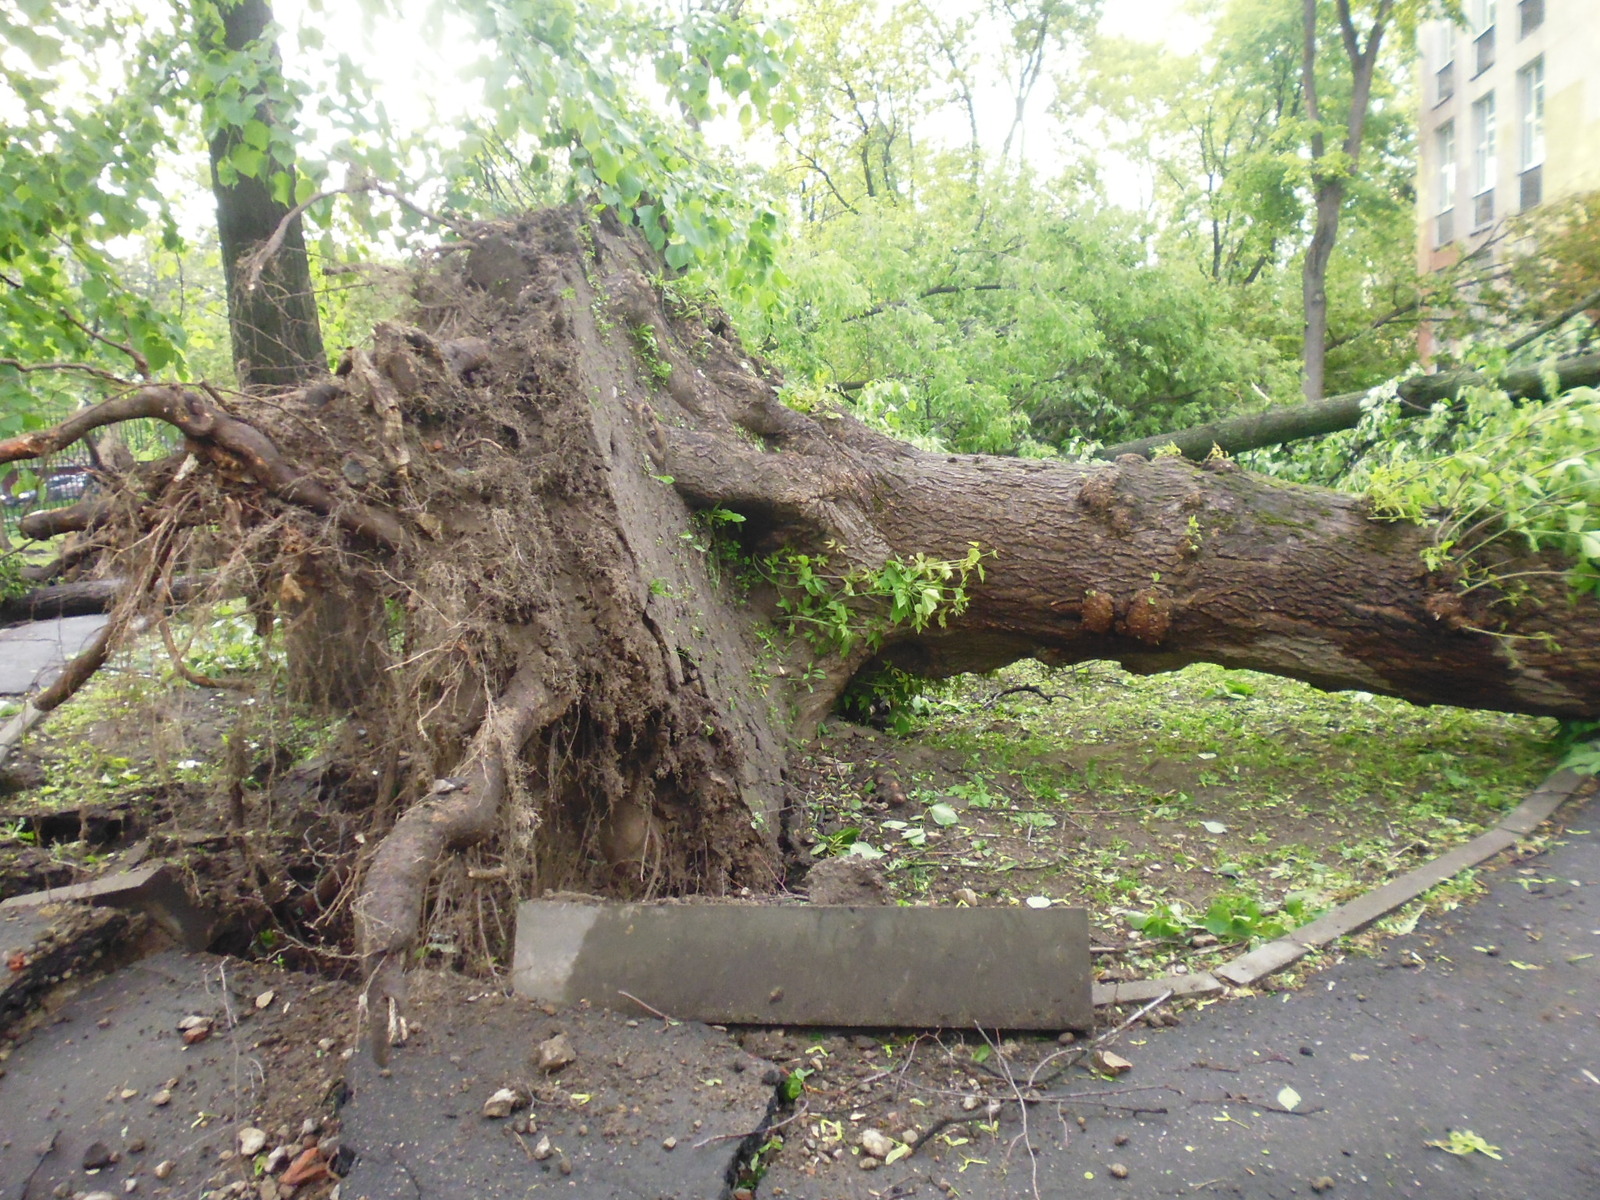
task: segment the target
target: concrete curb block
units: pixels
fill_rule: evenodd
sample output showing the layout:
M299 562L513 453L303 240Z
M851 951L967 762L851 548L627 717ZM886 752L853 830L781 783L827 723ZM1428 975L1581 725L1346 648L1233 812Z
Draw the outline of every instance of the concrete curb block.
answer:
M1413 900L1431 888L1515 845L1519 839L1532 833L1568 801L1589 796L1600 787L1595 780L1566 769L1554 772L1490 830L1469 842L1317 918L1283 938L1265 944L1217 968L1214 972L1094 986L1095 1006L1150 1002L1170 989L1174 996L1217 994L1228 984L1245 988L1290 965L1332 941L1362 929ZM1202 979L1214 986L1214 990L1203 990Z
M203 950L209 944L216 921L215 916L196 905L182 882L166 864L106 875L91 881L15 896L0 902L0 912L71 903L82 903L144 912L188 950Z

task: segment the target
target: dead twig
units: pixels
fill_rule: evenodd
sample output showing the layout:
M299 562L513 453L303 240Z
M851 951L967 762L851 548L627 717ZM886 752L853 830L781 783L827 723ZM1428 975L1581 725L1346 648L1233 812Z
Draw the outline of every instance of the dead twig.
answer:
M1110 1031L1077 1048L1054 1052L1036 1065L1028 1081L1030 1090L1037 1086L1039 1073L1047 1065L1058 1058L1067 1057L1068 1061L1055 1071L1046 1081L1046 1086L1094 1050L1108 1045L1150 1012L1170 1000L1174 993L1169 989L1134 1013Z
M290 209L280 221L269 238L243 260L242 267L243 291L252 292L259 286L261 274L267 262L281 249L290 229L314 205L339 195L374 193L386 196L425 219L464 235L469 232L469 226L420 206L402 193L375 180L368 179L318 193Z
M680 1020L673 1018L668 1014L626 991L619 989L617 994L634 1002L649 1013L670 1025L676 1026L682 1024Z
M810 1110L808 1105L802 1103L801 1107L794 1113L782 1120L748 1132L739 1132L710 1135L692 1144L693 1149L701 1149L709 1145L725 1141L737 1140L741 1141L745 1139L771 1133L792 1123L809 1114Z

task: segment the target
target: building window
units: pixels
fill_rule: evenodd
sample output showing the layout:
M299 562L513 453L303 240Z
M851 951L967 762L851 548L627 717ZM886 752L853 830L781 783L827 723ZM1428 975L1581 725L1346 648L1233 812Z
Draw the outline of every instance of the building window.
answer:
M1523 211L1536 206L1542 201L1542 166L1545 154L1544 118L1545 80L1544 63L1541 55L1517 73L1517 85L1520 122L1518 134L1519 208Z
M1520 117L1519 144L1519 170L1542 164L1545 152L1544 125L1545 75L1542 56L1535 59L1518 72L1517 80Z
M1474 34L1474 74L1479 75L1491 68L1495 60L1495 0L1474 0L1472 7L1472 30Z
M1473 159L1474 229L1491 224L1494 218L1494 187L1497 173L1495 99L1492 90L1472 105Z
M1436 91L1435 96L1435 104L1441 104L1451 99L1454 94L1454 65L1453 61L1444 64L1435 74Z
M1544 0L1520 0L1519 9L1520 24L1519 37L1525 37L1543 25L1545 5Z
M1435 213L1437 217L1435 246L1444 246L1453 240L1453 213L1457 184L1457 159L1454 121L1440 125L1434 133L1437 165Z

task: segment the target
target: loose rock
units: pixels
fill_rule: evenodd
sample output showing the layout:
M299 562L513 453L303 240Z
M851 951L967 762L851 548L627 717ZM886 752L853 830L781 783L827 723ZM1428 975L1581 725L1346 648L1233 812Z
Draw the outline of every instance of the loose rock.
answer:
M111 1165L115 1161L109 1148L104 1142L94 1141L85 1149L82 1160L84 1170L98 1170Z
M1108 1050L1097 1050L1091 1056L1091 1063L1094 1069L1104 1074L1116 1076L1121 1075L1132 1069L1133 1064L1128 1060Z
M238 1138L240 1155L246 1158L252 1158L264 1149L267 1139L267 1132L252 1126L247 1126L239 1131Z
M151 1098L151 1103L157 1107L163 1107L169 1104L172 1099L172 1094L170 1090L163 1089L156 1092Z
M537 1161L544 1161L550 1158L554 1151L548 1135L541 1135L531 1150L532 1157Z
M1108 1170L1110 1175L1119 1180L1128 1178L1129 1170L1127 1166L1119 1162L1116 1162L1109 1165Z
M557 1034L539 1043L536 1055L538 1068L547 1074L553 1074L576 1060L576 1054L565 1034Z
M513 1111L527 1106L531 1101L531 1096L524 1090L512 1087L502 1087L493 1093L485 1102L482 1109L482 1116L489 1119L497 1119L509 1116Z
M859 1137L859 1143L866 1154L877 1159L885 1159L894 1150L894 1143L892 1139L878 1130L870 1128L862 1131Z
M171 1160L163 1160L156 1165L153 1169L153 1173L156 1178L163 1181L170 1177L175 1169L175 1163Z
M1335 1186L1335 1180L1330 1176L1325 1175L1312 1179L1310 1182L1311 1189L1315 1192L1320 1193L1330 1190Z

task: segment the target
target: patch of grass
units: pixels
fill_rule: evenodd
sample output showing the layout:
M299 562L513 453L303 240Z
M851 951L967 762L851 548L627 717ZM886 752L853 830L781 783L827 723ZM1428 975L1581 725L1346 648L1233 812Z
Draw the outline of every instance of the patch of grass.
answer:
M1164 970L1180 957L1198 968L1275 935L1474 836L1532 789L1555 763L1555 721L1469 710L1421 707L1363 693L1326 693L1293 681L1210 666L1140 678L1107 663L1054 671L1027 662L988 677L966 677L929 703L927 718L903 737L839 727L813 759L807 777L815 828L822 837L847 826L878 850L892 886L905 899L941 901L968 887L993 904L1042 898L1089 907L1097 941L1131 946L1117 962L1141 971ZM884 769L899 775L909 802L896 811L882 808L866 782ZM1451 907L1477 886L1468 878L1435 888L1426 904ZM957 818L946 826L925 819L937 803Z

